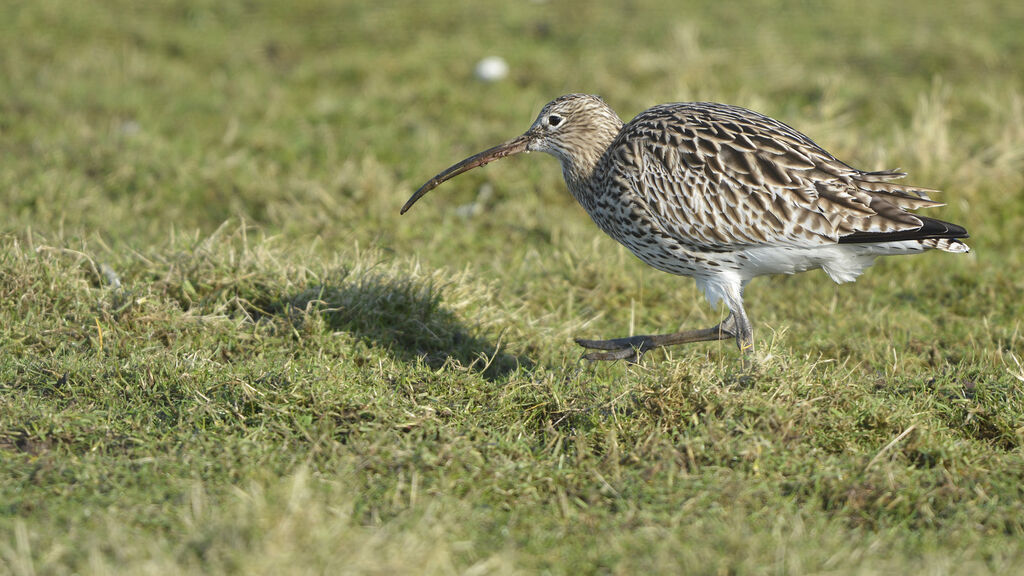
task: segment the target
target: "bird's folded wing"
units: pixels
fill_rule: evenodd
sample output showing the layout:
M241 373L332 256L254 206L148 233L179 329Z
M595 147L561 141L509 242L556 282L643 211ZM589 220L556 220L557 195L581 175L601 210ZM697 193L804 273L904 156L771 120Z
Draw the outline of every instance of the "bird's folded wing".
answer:
M848 236L884 235L921 229L924 221L906 210L942 205L927 198L931 190L897 185L889 181L904 176L896 171L862 172L842 163L798 131L765 116L737 107L706 102L662 105L645 112L626 125L608 153L616 157L610 183L629 191L662 232L695 249L730 250L754 246L778 245L811 246L833 244Z

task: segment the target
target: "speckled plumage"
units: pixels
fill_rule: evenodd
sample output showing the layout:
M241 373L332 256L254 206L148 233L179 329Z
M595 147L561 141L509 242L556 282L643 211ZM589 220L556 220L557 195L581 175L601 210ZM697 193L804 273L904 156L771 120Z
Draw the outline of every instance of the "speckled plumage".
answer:
M735 337L741 349L752 348L752 331L742 305L743 288L753 277L821 268L836 282L852 281L878 256L916 253L931 249L967 253L964 228L914 214L909 210L942 205L928 198L932 190L893 183L904 174L894 171L866 172L850 167L789 126L752 111L729 105L704 102L666 104L650 108L625 125L599 97L571 93L547 104L529 130L522 136L470 158L446 170L419 189L402 210L447 179L497 158L527 150L545 151L560 159L568 189L599 227L655 269L694 278L713 305L724 299L732 314L719 326L704 330L601 341L577 340L583 346L609 351L589 354L590 359L638 359L648 349L677 343Z

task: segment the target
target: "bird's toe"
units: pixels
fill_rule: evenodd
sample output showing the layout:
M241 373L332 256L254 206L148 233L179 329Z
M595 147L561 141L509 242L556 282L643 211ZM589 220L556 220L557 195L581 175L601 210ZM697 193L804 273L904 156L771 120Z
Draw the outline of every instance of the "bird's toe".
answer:
M608 350L615 351L625 349L631 349L644 346L646 342L645 337L641 336L630 337L604 340L591 340L578 338L574 341L579 345L585 348L599 350Z
M611 361L624 360L632 364L638 364L644 353L638 349L632 348L622 348L605 352L595 352L584 354L583 358L589 361Z
M625 360L631 363L638 363L644 354L653 347L647 337L641 336L604 340L575 339L576 343L584 348L603 351L584 354L583 358L590 361L606 361Z

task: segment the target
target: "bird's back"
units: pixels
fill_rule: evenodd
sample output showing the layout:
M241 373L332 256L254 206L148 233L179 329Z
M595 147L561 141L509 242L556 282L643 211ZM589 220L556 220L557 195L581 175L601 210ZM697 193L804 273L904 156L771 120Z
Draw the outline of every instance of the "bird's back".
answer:
M675 246L692 253L726 253L768 248L805 250L855 242L863 253L867 245L932 241L919 247L963 251L967 247L955 239L967 236L964 228L913 214L907 210L940 205L929 198L931 190L893 183L904 174L895 171L863 172L840 161L800 132L771 118L743 108L723 104L700 102L667 104L650 108L626 124L598 163L585 206L601 227L650 263L653 256L666 261ZM891 246L880 251L890 254Z

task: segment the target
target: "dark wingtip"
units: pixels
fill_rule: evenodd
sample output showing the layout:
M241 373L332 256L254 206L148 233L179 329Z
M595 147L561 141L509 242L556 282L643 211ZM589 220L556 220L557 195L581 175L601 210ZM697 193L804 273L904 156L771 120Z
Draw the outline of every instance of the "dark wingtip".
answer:
M970 238L967 230L959 225L935 219L919 216L915 216L922 221L922 226L916 229L894 232L876 233L859 231L839 238L838 243L875 243L914 240L937 239L963 239Z

